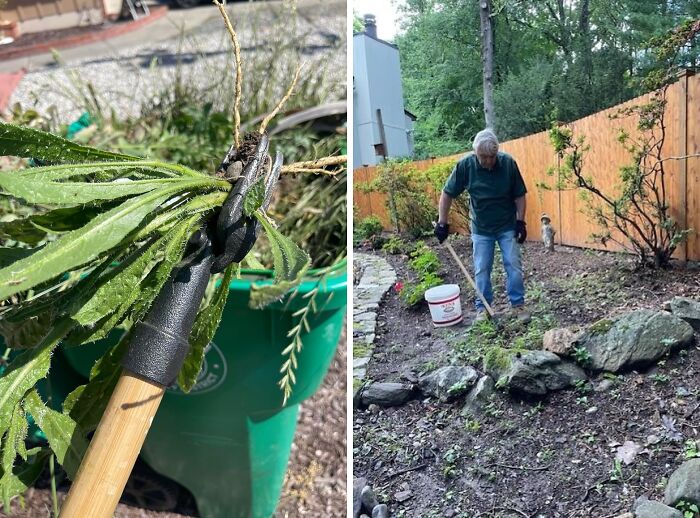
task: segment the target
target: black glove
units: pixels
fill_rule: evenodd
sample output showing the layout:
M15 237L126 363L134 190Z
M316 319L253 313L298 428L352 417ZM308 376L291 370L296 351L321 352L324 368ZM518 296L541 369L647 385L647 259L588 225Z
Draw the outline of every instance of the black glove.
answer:
M443 243L447 239L449 232L449 225L445 223L446 224L437 223L434 229L434 234L440 243Z
M521 220L517 220L516 225L515 236L518 243L521 244L525 242L527 236L526 225L525 221Z

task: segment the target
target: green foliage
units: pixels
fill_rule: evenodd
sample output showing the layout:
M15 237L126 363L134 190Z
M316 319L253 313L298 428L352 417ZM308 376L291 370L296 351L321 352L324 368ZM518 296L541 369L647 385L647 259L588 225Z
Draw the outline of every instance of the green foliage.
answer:
M700 515L700 507L696 504L685 500L681 500L676 504L675 508L683 512L683 518L698 518Z
M354 225L353 232L354 241L358 242L380 235L383 229L383 225L378 216L370 215L361 220Z
M638 266L663 267L668 265L677 247L686 240L691 229L684 228L674 219L670 209L667 162L662 152L666 138L667 87L677 76L678 59L687 45L695 40L700 32L700 24L686 24L670 33L666 39L653 41L651 45L664 58L645 78L646 87L652 89L649 100L634 106L619 110L614 118L634 118L638 129L634 138L621 129L617 140L630 157L630 162L619 169L617 185L607 188L601 187L585 169L584 159L589 150L585 137L574 138L571 128L555 122L549 132L550 141L560 159L556 189L576 189L583 194L584 212L600 229L590 237L605 246L612 241L637 256Z
M416 172L412 163L404 159L393 159L384 162L378 166L376 178L365 187L366 191L383 193L387 198L386 204L394 229L398 232L407 232L417 238L432 229L433 216L436 210L435 205L426 192L424 183Z
M440 261L436 253L427 246L422 246L417 248L410 254L411 258L408 265L416 272L421 275L432 273L437 273L440 267Z
M683 454L683 457L687 460L694 458L700 458L700 449L698 445L698 440L689 439L685 442Z
M455 166L455 162L451 161L441 162L417 173L425 188L431 189L437 195L442 192L447 180ZM452 209L456 215L455 223L465 229L469 228L470 218L469 197L466 191L453 200Z
M443 279L434 273L426 273L421 277L419 281L413 282L405 282L400 293L400 298L407 307L415 306L424 300L425 292L429 289L443 284Z
M574 361L583 367L587 367L591 364L592 358L589 351L583 346L577 346L574 350L573 355Z
M16 445L23 442L27 431L16 424L23 411L30 413L49 441L49 446L70 477L74 476L87 445L87 432L94 428L116 381L121 348L103 357L93 370L90 382L70 395L62 413L47 407L33 387L49 372L52 352L62 341L81 345L105 336L119 324L130 325L140 320L181 258L188 239L222 204L232 184L176 164L139 160L71 144L32 129L1 124L0 153L27 157L41 148L42 158L59 162L65 148L67 160L99 159L115 161L59 164L3 175L0 184L4 194L49 208L46 218L52 223L43 236L29 235L25 246L30 255L16 255L15 260L0 269L0 299L14 298L2 315L2 330L13 344L28 348L13 360L0 378L0 438L5 437L2 444L3 474L0 483L1 492L6 501L22 488L13 466L18 453L24 463L16 467L34 474L36 467ZM276 230L268 216L258 208L253 214L262 224L270 242L276 274L275 297L279 299L279 284L287 291L298 285L309 264L309 256ZM199 314L192 335L193 353L180 380L185 389L192 386L201 365L202 352L219 323L227 289ZM88 203L92 209L85 214L69 209ZM13 232L12 237L20 240L25 234ZM227 272L226 281L231 279L233 267ZM66 282L60 276L70 273ZM22 296L29 291L34 297Z
M390 254L394 255L404 253L408 250L409 245L399 237L394 235L389 238L382 246L382 250Z
M502 141L545 130L553 120L568 122L613 106L657 87L640 79L651 72L665 78L663 60L669 60L692 69L698 63L698 45L687 43L687 26L700 15L700 7L695 0L666 1L645 0L632 2L573 2L558 9L555 2L494 2L493 17L495 29L493 82L497 133ZM406 32L396 38L401 57L403 89L408 109L418 117L415 126L415 154L420 158L448 155L468 149L475 133L483 128L483 87L481 73L464 74L464 70L481 71L480 53L481 40L478 4L467 2L421 2L405 3ZM649 51L647 42L652 36L670 43L660 53ZM667 32L681 23L680 34Z

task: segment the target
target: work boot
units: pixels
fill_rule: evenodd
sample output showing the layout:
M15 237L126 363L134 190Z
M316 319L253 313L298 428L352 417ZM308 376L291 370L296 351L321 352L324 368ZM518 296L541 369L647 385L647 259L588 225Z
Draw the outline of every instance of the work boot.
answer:
M511 309L510 314L512 318L523 324L528 324L531 320L531 315L526 309L524 305L519 305L517 306L512 306Z

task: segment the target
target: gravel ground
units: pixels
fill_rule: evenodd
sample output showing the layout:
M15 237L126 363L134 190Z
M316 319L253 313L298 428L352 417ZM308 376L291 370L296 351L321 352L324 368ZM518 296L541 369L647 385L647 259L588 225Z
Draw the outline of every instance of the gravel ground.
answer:
M89 96L88 83L99 93L101 106L112 108L119 117L138 115L144 101L156 98L179 76L185 86L197 86L210 92L215 102L231 92L230 88L221 87L224 78L235 77L230 39L223 22L212 5L212 17L190 32L173 39L116 50L112 55L101 56L65 63L60 60L57 64L28 73L14 92L10 104L20 103L24 109L32 108L45 115L54 106L57 119L64 123L74 121L84 110L83 94ZM286 5L268 4L269 8L245 19L232 18L241 46L244 65L243 107L254 96L264 95L275 101L281 98L288 86L298 60L305 63L303 79L319 98L326 100L336 100L346 97L346 11L344 2L320 2L314 5L303 5L292 13ZM265 80L261 81L261 74L266 74ZM273 64L273 70L266 70Z

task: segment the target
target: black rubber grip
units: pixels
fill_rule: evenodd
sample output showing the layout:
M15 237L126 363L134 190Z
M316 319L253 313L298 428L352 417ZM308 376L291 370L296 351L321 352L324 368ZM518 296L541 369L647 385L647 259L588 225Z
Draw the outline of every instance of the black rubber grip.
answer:
M189 349L189 337L208 283L214 258L211 244L208 237L203 247L201 242L196 245L197 253L187 264L174 271L164 285L144 320L136 325L128 352L122 363L123 367L132 372L164 386L171 386L175 381Z

